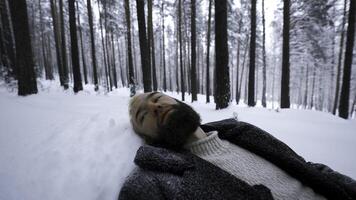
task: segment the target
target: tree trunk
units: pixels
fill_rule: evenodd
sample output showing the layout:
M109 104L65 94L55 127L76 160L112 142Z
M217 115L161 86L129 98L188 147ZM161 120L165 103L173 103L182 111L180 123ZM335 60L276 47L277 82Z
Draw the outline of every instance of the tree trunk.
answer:
M0 47L1 51L0 57L1 55L0 62L5 68L4 70L6 83L9 83L11 78L17 79L18 70L17 69L15 63L15 54L13 33L13 29L11 25L11 21L10 17L9 8L7 0L0 0L0 26L1 24L0 31Z
M353 56L353 51L355 35L355 28L356 6L356 1L352 0L350 2L349 12L348 27L347 32L346 49L344 63L343 75L343 79L340 97L339 110L339 116L345 119L347 119L349 115L349 100L350 92L351 72Z
M237 95L238 95L237 98L236 102L238 105L241 97L241 91L243 78L245 66L246 59L247 57L247 53L249 48L248 43L249 45L249 41L250 39L248 35L247 38L243 57L242 68L240 78L239 88L238 91L239 91ZM243 99L246 101L246 98ZM247 80L247 77L246 78Z
M153 0L148 0L147 4L148 6L148 46L148 54L149 56L150 64L152 71L153 90L153 91L157 91L157 77L156 72L155 55L154 36L153 31L152 12L152 4Z
M114 87L117 89L118 88L117 83L118 82L117 79L116 63L115 55L115 52L114 37L112 32L111 34L111 38L112 52L113 57L112 55L113 62L112 60L113 66L113 70L112 68L113 72L112 72L113 74L113 79Z
M181 87L182 101L186 100L185 99L185 86L184 81L183 64L183 49L181 28L182 22L182 9L181 0L178 0L178 31L180 54L180 69L181 75L180 73L181 79Z
M144 92L150 92L152 91L151 80L151 76L150 61L148 51L148 47L146 29L145 17L144 0L136 0L137 8L137 18L139 30L140 49L141 55L141 63L143 79L144 88Z
M54 35L55 39L56 55L58 71L59 75L60 85L63 86L64 86L65 80L64 81L63 62L61 52L61 41L58 22L58 18L57 7L54 1L55 0L50 0L51 11L53 28Z
M282 69L281 90L281 108L289 108L290 106L289 82L290 78L290 66L289 59L290 55L289 50L289 44L290 32L289 34L290 28L290 0L284 0L283 19L283 44L282 65Z
M229 57L227 37L228 37L227 32L227 0L221 0L219 1L215 1L215 67L216 71L215 75L216 81L216 89L214 92L214 97L216 105L216 109L222 109L227 107L230 99L230 93L229 70Z
M309 64L307 64L306 75L306 80L305 91L303 104L304 108L307 108L308 104L308 93L309 83L308 85L309 77Z
M238 37L237 42L238 42L237 47L236 65L236 89L235 93L236 92L235 96L236 104L238 104L240 92L239 87L239 75L240 59L240 44L241 46L240 41Z
M130 4L129 0L125 0L125 11L127 34L127 50L128 68L128 82L130 90L130 97L134 96L136 94L134 78L133 64L132 55L131 36L131 25Z
M108 29L107 20L108 13L107 12L107 1L105 0L103 1L104 11L104 19L105 37L105 47L107 59L107 68L109 84L109 91L112 91L113 84L112 83L112 78L111 74L112 70L112 63L110 57L110 56L112 52L110 52L110 46L109 41L110 43L109 32L110 30Z
M108 93L110 91L110 87L108 77L107 56L106 48L105 43L104 37L103 28L102 18L100 14L101 12L100 8L100 4L98 1L99 18L100 29L101 35L101 40L103 52L104 65L105 77L105 81Z
M191 84L192 102L197 100L197 86L196 67L196 4L195 0L191 0Z
M82 59L83 66L84 78L84 83L87 84L88 84L87 72L87 68L85 56L83 41L82 27L81 25L79 11L78 1L76 2L77 12L78 12L77 15L78 19L79 33L80 41L81 45Z
M165 24L164 17L165 19L164 12L164 1L162 1L161 10L162 26L162 37L163 47L162 51L163 61L163 89L165 93L167 90L167 83L166 66L165 49ZM172 78L170 75L169 77L170 81Z
M34 94L38 93L37 86L36 77L33 58L32 50L30 33L29 29L27 9L26 0L17 0L15 1L10 1L10 7L12 19L12 23L14 32L16 48L16 64L18 71L18 95L23 96Z
M255 106L256 102L255 101L255 63L256 43L256 1L258 0L252 0L251 5L251 31L250 50L250 58L248 86L248 106Z
M64 23L64 9L63 0L59 0L60 18L61 42L61 52L63 68L62 67L63 77L63 85L64 89L68 89L69 85L68 84L69 81L68 70L67 52L66 47L66 36Z
M98 91L99 88L98 83L97 66L96 53L95 40L93 24L93 17L92 13L91 0L87 0L87 6L89 22L90 33L91 51L92 58L93 72L94 79L95 91Z
M346 17L347 9L346 11L347 4L347 0L344 0L344 7L343 14L342 25L340 41L340 46L338 58L337 72L336 79L335 97L334 102L332 113L335 115L336 114L336 110L338 106L339 101L340 87L340 76L342 59L344 43L345 29Z
M210 52L211 28L211 14L212 4L212 0L209 0L208 17L208 22L207 39L207 53L206 62L207 66L206 67L206 103L209 103L210 101Z
M45 79L48 80L53 80L53 74L49 74L51 73L51 67L48 58L47 54L51 54L50 50L48 53L46 50L46 38L44 32L44 27L42 9L41 0L38 1L39 6L40 22L41 41L42 57L43 67L45 71Z
M263 50L262 48L263 54L263 80L262 97L262 106L265 107L266 107L266 75L267 77L266 72L266 56L265 39L265 8L264 6L265 0L262 0L262 14L263 32Z
M76 12L75 5L75 0L68 0L69 12L70 33L71 39L71 52L73 71L74 85L73 89L75 93L79 92L79 91L83 90L80 68L79 55L78 45L77 32L76 19L75 10Z

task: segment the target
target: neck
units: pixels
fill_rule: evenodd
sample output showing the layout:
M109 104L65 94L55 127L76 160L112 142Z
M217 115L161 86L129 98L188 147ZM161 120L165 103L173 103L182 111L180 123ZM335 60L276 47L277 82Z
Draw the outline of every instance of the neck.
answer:
M206 133L198 126L198 127L194 133L188 138L187 143L188 144L189 144L196 141L204 138L207 137Z

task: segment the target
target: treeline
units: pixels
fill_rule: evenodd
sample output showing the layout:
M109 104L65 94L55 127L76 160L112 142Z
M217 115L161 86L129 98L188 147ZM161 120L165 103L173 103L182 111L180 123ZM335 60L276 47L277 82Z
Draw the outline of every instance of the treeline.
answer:
M191 94L191 101L197 101L197 93L206 95L206 102L210 102L210 95L214 96L216 109L226 108L233 100L238 104L242 100L251 107L259 103L266 108L268 102L273 107L278 103L281 108L298 107L327 111L345 118L354 115L356 100L356 89L352 74L355 16L355 0L316 0L311 2L306 0L284 0L280 2L271 24L266 24L265 7L265 0L134 0L36 0L32 1L20 0L0 0L0 77L8 84L17 83L19 95L37 94L37 78L44 78L50 80L58 79L61 86L65 89L72 88L75 93L83 89L83 84L93 84L96 91L100 90L108 92L117 87L129 87L133 96L139 88L145 91L175 91L181 93L181 99L185 101L185 94Z

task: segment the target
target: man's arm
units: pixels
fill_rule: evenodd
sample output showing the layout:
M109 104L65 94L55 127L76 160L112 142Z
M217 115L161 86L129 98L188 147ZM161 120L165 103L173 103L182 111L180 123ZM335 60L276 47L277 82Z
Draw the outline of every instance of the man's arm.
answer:
M349 195L356 199L356 181L349 177L338 172L323 164L318 163L308 162L307 164L315 168L323 173L331 179L338 183L341 186L346 189Z
M164 197L157 183L154 178L147 173L143 172L142 170L138 170L133 173L129 176L121 189L120 193L119 194L118 200L144 200L148 199L155 200L159 200L164 199Z

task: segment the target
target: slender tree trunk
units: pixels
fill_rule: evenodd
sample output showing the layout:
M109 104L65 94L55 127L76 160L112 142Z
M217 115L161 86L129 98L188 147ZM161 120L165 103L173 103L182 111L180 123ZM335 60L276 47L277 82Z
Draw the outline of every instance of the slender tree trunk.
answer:
M111 37L112 53L113 57L112 55L113 62L112 60L113 66L113 70L112 68L113 72L111 73L113 73L113 77L114 87L117 89L118 88L117 81L118 83L117 78L116 62L115 55L116 53L115 52L114 37L112 31L111 33Z
M256 102L255 101L255 63L256 43L256 1L258 0L252 0L251 5L251 31L250 50L250 58L249 73L248 92L248 106L255 106Z
M290 28L290 0L284 0L283 19L283 44L282 65L282 69L281 90L281 108L289 108L290 106L289 82L290 76L290 63L289 59L290 55L289 50L289 44L290 32L289 34Z
M34 65L29 27L26 0L18 0L14 1L10 1L10 7L16 47L16 64L18 71L18 95L23 96L37 93L37 86L35 70Z
M63 85L64 89L68 89L69 85L68 84L69 81L68 70L67 52L66 47L66 36L64 23L64 9L63 0L59 0L60 18L61 42L61 51L63 71Z
M215 76L216 80L216 89L214 92L214 97L216 105L216 109L222 109L227 107L231 96L230 92L229 69L229 57L227 37L228 37L227 32L227 0L221 0L219 1L215 1L215 66L216 72Z
M339 110L339 116L345 119L349 118L349 103L351 75L352 64L353 56L353 51L355 35L355 28L356 8L356 4L355 0L351 0L350 3L349 12L348 23L347 36L346 49L344 63L343 75L343 79L340 97Z
M211 25L211 14L212 4L212 0L209 0L208 17L208 22L207 39L207 50L206 65L207 63L206 70L206 103L209 103L210 101L210 49Z
M96 54L95 39L93 24L93 17L92 13L91 0L87 0L87 6L89 22L90 33L91 51L92 61L93 69L94 83L95 87L95 91L98 91L99 88L98 83L97 66Z
M108 73L107 68L108 70L107 64L108 66L107 61L107 55L105 43L103 29L102 17L99 14L99 20L101 36L101 40L103 52L104 65L105 77L105 81L108 93L110 91L110 87L108 77ZM101 12L99 2L98 3L98 7L99 13Z
M237 51L236 62L236 89L235 93L236 92L235 96L236 104L238 104L240 92L239 89L239 75L240 59L240 44L241 46L240 41L238 37Z
M182 35L181 31L182 32L181 28L182 22L182 9L181 0L178 0L178 31L180 54L180 69L181 75L180 73L181 79L181 87L182 101L186 100L185 99L185 86L184 81L183 64L183 52Z
M149 56L150 64L152 71L153 90L153 91L157 91L157 77L156 72L155 55L154 36L153 31L152 12L152 6L153 0L148 0L147 4L148 6L148 52Z
M55 0L50 0L51 11L53 28L54 35L55 39L56 53L57 64L59 76L60 84L62 86L64 86L64 82L63 66L63 62L61 52L61 41L58 22L58 18L57 7L54 1Z
M127 50L128 68L128 82L130 90L130 95L131 97L135 95L136 94L134 78L133 63L132 56L131 37L131 21L130 8L130 4L129 0L125 0L125 15L126 19L127 35Z
M51 69L51 65L49 62L48 55L52 53L49 51L48 53L46 50L46 37L44 33L43 18L42 9L41 0L38 1L39 7L40 20L41 38L42 58L43 60L43 67L45 71L45 76L46 80L53 80L53 74L51 74L52 70Z
M337 72L336 79L335 95L334 104L332 112L335 116L336 112L336 110L338 106L339 101L340 87L340 82L342 57L343 53L344 42L345 30L346 17L347 9L346 11L347 4L347 0L344 0L344 7L343 14L342 25L340 41L340 46L338 58Z
M314 66L313 72L312 87L311 99L310 108L313 109L314 105L314 100L315 86L316 72L316 66Z
M79 30L79 34L81 46L82 58L83 67L84 77L84 83L87 84L88 84L87 72L87 68L84 49L83 41L82 26L81 26L79 10L78 1L76 3L77 10L77 14Z
M107 8L107 2L108 1L104 0L102 2L104 9L104 19L105 37L105 49L106 53L107 67L107 74L109 82L109 91L112 91L113 84L112 83L112 78L111 73L112 69L112 65L111 61L110 56L112 52L110 52L109 42L110 40L109 35L109 31L107 23L107 15L108 17Z
M265 39L265 8L264 6L265 0L262 0L262 13L263 31L263 50L262 48L263 54L263 80L262 97L262 106L265 107L266 107L266 84L267 86L266 79L267 78L266 71L266 67L267 69L266 62L266 56Z
M249 41L250 39L248 35L246 39L244 54L243 57L242 68L240 78L239 88L238 91L239 91L238 96L236 101L238 105L241 97L241 91L243 78L245 66L247 55L248 50L249 48L248 43L249 45ZM247 99L245 98L244 100L246 101ZM246 78L247 80L247 77Z
M164 17L165 19L164 10L164 1L162 1L161 10L162 26L162 37L163 47L162 51L163 61L163 89L165 93L167 89L167 83L166 66L165 49L165 22ZM171 82L172 77L170 75L169 78Z
M305 91L303 104L304 108L307 108L308 104L308 93L309 83L308 85L309 77L309 64L307 64L306 71L306 80Z
M122 56L120 48L120 43L118 38L117 37L118 51L119 67L120 72L120 76L122 87L125 87L124 75L123 71L122 62L123 64L122 60Z
M71 43L72 67L73 66L74 90L75 94L76 93L82 90L83 90L80 68L79 55L78 45L77 32L76 19L75 10L76 12L75 5L75 0L68 0L69 14L70 29Z
M196 4L195 0L191 0L191 84L192 102L197 100L197 92L198 86L197 88L196 63Z
M144 88L144 92L150 92L152 91L151 80L151 76L150 61L148 51L149 46L148 48L146 29L144 5L144 0L136 0L137 8L137 16L139 31L140 48L141 56L141 63L143 78Z

